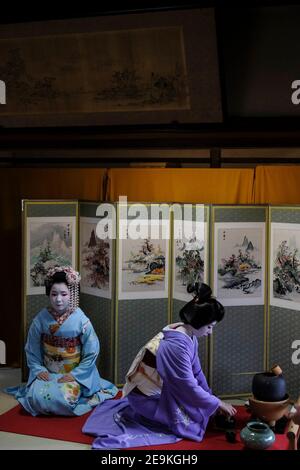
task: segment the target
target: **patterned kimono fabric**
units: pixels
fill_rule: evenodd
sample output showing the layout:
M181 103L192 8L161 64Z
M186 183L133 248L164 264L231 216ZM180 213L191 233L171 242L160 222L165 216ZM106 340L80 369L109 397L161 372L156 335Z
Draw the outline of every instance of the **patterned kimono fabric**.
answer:
M58 322L47 309L43 309L34 319L30 328L25 349L30 373L28 382L25 387L10 388L5 391L14 395L25 409L34 416L41 414L51 414L71 416L85 414L98 404L116 395L118 391L114 385L100 377L96 365L96 360L99 353L99 342L90 321L78 307L72 314L68 314ZM67 374L72 374L75 380L71 382L58 383L58 379ZM36 377L42 371L49 373L49 381L45 381Z

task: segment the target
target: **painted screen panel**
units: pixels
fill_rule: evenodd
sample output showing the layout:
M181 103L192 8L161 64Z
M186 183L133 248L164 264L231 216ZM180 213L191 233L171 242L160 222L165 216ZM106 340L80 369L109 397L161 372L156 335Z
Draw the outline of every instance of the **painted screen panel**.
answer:
M214 283L215 289L215 293L219 301L226 306L251 305L264 305L265 255L265 224L261 222L233 222L231 223L215 223L215 232Z
M76 217L27 217L27 234L26 238L27 242L27 295L45 294L44 279L46 272L50 267L68 265L75 267L76 245Z

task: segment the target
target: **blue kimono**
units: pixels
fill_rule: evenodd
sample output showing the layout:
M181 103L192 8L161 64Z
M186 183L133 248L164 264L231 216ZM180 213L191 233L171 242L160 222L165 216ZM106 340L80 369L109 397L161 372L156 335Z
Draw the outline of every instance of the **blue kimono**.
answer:
M55 320L45 307L37 314L30 327L25 348L28 366L30 370L29 378L25 387L11 387L5 391L14 395L25 410L34 416L41 414L51 414L71 416L85 414L95 406L107 399L112 398L117 394L118 390L112 383L101 378L96 367L96 360L99 353L99 342L92 325L90 321L79 307L60 325ZM58 378L71 373L75 381L62 383L58 383ZM50 380L46 381L37 378L37 374L48 371Z

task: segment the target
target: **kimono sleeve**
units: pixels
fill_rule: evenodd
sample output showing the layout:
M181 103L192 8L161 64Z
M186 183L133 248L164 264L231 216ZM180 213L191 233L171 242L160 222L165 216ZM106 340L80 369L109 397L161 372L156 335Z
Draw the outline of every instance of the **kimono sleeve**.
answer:
M95 367L96 360L98 356L100 349L99 341L92 325L88 319L82 326L81 342L82 344L81 356L81 360L79 364L71 373L72 375L78 383L91 390L93 384Z
M39 321L34 320L31 325L29 330L25 347L25 351L27 360L27 364L30 370L29 384L35 379L40 372L48 371L44 365L41 344L41 326Z
M212 394L212 392L209 386L208 386L206 378L202 370L199 358L197 351L195 353L195 358L193 362L193 372L195 377L197 381L199 386L201 387L207 392L211 394Z
M205 411L209 415L213 414L219 406L220 400L200 385L193 372L192 365L191 351L186 348L185 345L166 342L160 346L160 353L157 357L157 368L160 375L163 380L164 385L175 400L190 408L199 408Z

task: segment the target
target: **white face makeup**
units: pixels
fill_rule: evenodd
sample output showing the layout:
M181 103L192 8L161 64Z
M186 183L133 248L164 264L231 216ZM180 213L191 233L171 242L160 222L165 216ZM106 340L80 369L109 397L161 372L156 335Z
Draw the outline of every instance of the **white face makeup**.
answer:
M63 283L57 283L52 286L50 293L50 303L55 312L60 315L64 314L69 306L70 297L70 293L68 287Z
M199 329L192 328L193 332L193 335L197 337L198 338L212 334L213 328L216 324L218 322L214 321L208 325L206 325L202 327Z

